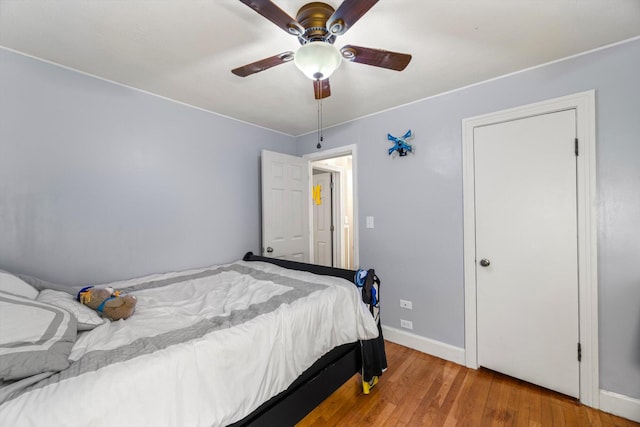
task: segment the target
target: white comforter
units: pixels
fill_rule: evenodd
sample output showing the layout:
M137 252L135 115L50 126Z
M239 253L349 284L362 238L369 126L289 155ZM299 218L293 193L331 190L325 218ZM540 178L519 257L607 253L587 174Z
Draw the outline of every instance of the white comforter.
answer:
M199 426L226 425L243 418L265 401L282 391L318 358L336 346L361 339L375 338L378 334L376 324L361 301L357 288L345 280L284 269L270 264L240 261L229 265L185 272L156 275L108 285L129 292L139 298L135 314L127 320L104 324L79 336L70 357L75 362L69 369L37 383L29 390L0 405L0 426Z

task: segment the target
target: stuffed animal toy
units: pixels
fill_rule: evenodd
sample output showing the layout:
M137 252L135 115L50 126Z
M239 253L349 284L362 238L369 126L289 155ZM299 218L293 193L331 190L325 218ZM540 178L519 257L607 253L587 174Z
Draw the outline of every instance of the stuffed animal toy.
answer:
M137 302L136 296L128 295L122 295L120 291L114 291L113 288L98 288L90 286L82 289L78 292L77 300L83 304L97 311L100 315L113 321L122 319L126 319L132 315L135 309Z

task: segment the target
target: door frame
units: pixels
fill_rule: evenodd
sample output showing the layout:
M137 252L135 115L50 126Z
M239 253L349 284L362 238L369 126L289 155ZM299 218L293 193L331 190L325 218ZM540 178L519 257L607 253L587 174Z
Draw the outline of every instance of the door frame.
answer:
M343 194L342 193L343 168L337 166L322 164L324 165L313 165L314 161L311 162L311 172L310 179L313 187L313 171L316 170L331 174L331 178L333 186L331 190L331 207L332 221L334 228L332 232L332 259L333 267L344 268L344 243L342 237L342 232L344 225L344 211L342 201ZM314 251L315 247L314 234L314 216L313 201L312 199L310 211L310 226L311 230L310 241L311 245L310 259L314 261Z
M357 167L357 146L352 144L316 152L303 155L302 158L308 160L310 174L312 173L311 168L311 163L319 160L323 160L346 156L352 156L352 167L353 219L351 226L353 229L353 254L354 268L359 266L359 237L358 216ZM312 241L310 235L310 243ZM311 233L311 227L309 229Z
M582 349L582 357L579 370L580 374L579 396L581 403L599 409L598 312L596 171L595 90L584 92L469 118L462 120L463 146L464 267L465 319L465 365L470 368L477 369L477 323L475 230L474 163L473 136L474 128L554 112L571 109L576 109L576 132L579 143L579 153L577 161L578 276L579 338Z

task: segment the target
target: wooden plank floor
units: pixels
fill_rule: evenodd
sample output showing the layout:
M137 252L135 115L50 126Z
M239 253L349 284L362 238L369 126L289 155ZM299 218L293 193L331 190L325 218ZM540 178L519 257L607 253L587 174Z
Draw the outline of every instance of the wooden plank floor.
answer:
M359 375L353 377L299 423L297 427L340 426L514 426L594 426L598 427L621 426L640 426L636 423L579 404L576 400L498 373L483 369L474 370L386 341L388 369L369 395L363 395Z

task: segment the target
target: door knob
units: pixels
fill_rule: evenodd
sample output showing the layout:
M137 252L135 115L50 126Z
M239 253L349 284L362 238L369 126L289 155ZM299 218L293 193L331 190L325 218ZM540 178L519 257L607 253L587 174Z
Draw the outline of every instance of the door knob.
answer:
M488 267L490 264L490 260L486 259L481 259L480 261L480 265L483 267Z
M267 251L268 253L272 253L274 251L272 247L267 247Z

